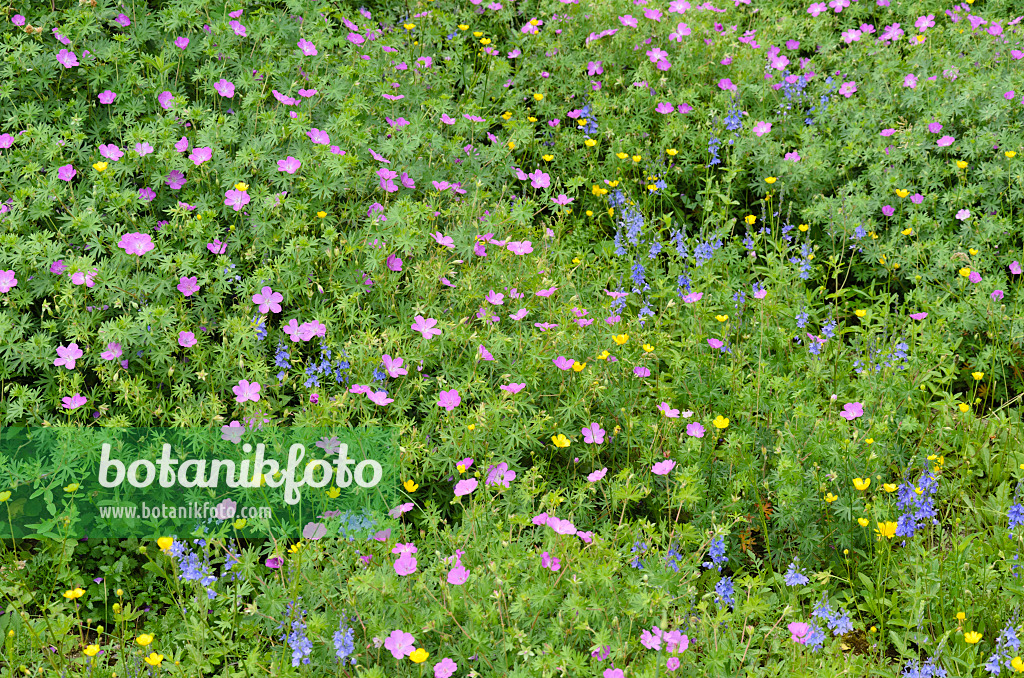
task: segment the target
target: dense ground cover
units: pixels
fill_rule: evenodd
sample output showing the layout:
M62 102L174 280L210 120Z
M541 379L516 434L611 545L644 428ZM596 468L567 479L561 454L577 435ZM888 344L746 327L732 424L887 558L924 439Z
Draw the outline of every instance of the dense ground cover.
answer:
M4 426L159 426L243 429L278 426L368 425L397 431L404 502L350 538L240 541L229 538L6 541L0 549L0 667L13 674L447 676L855 675L980 676L1024 671L1020 642L1023 445L1021 432L1022 116L1020 21L1013 2L687 2L433 1L367 6L299 1L219 5L179 2L40 2L4 7L0 47L0 414ZM20 491L59 496L89 489L72 464L43 477L24 465L0 465L0 501L10 512Z

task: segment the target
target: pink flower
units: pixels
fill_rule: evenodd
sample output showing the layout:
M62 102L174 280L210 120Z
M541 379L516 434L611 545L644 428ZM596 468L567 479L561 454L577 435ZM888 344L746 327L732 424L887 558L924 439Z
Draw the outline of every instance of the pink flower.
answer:
M235 91L235 85L230 81L222 78L214 84L215 91L221 96L225 98L233 98Z
M414 556L407 554L402 554L395 562L393 566L397 575L402 576L406 576L416 572L418 563L416 558Z
M633 370L634 374L635 374L639 377L643 378L647 377L651 375L650 369L644 366L636 366Z
M70 410L74 410L88 402L88 399L83 396L79 393L76 393L72 396L62 398L62 404L65 409Z
M599 481L604 478L607 473L608 469L606 467L596 471L590 473L587 477L588 482L595 483Z
M432 234L432 236L438 244L449 249L454 249L454 240L449 236L443 236L440 232L436 232Z
M904 87L915 89L918 82L918 79L916 75L912 73L905 75L904 83Z
M122 348L120 343L113 342L109 342L107 346L107 350L101 354L101 358L108 361L114 360L122 356Z
M83 353L79 348L77 343L70 343L67 347L59 346L56 350L59 357L53 360L53 366L63 366L70 370L74 370L77 359L82 357Z
M275 556L266 558L265 564L268 568L275 569L279 569L283 565L284 559L279 556Z
M395 171L389 170L385 168L380 168L377 172L379 179L379 187L386 192L394 192L398 191L398 187L393 181L399 174Z
M1015 260L1009 266L1010 272L1015 275L1020 275L1024 273L1024 269L1019 262Z
M287 173L293 175L302 165L301 161L289 155L285 159L277 161L278 171Z
M137 232L123 235L117 246L124 249L127 254L133 254L140 257L155 248L150 235Z
M190 278L182 276L177 287L177 288L186 298L197 292L202 288L198 283L198 277L194 276Z
M247 32L246 27L236 20L232 20L229 24L235 34L241 37L247 37Z
M500 389L508 392L512 394L516 394L525 388L526 384L525 383L512 383L507 385L503 385L499 386Z
M963 221L970 218L971 214L969 210L965 209L962 209L957 212L956 217L959 220Z
M690 293L683 297L684 303L690 304L695 303L701 299L704 293L700 292L696 292L694 293Z
M18 281L15 276L14 269L10 270L0 270L0 293L7 293L14 287L17 285Z
M654 464L652 467L652 472L657 475L667 475L676 465L673 460L664 460Z
M723 90L737 91L737 86L732 83L731 79L727 78L722 78L718 83L719 88Z
M297 44L300 51L306 56L315 56L319 53L313 43L305 39L300 39Z
M382 360L385 370L391 378L395 378L409 374L406 368L401 367L405 359L399 357L393 358L387 354L383 354Z
M250 197L247 192L230 189L225 194L224 205L232 207L235 212L239 211L250 202Z
M94 269L87 272L77 272L71 275L72 284L79 285L85 284L87 288L91 288L95 286L94 279L98 272Z
M69 69L78 66L79 64L76 53L65 49L61 49L56 56L57 60L65 69Z
M754 126L754 132L757 137L760 137L767 133L771 131L772 124L764 121L758 121Z
M464 584L468 578L469 571L459 562L447 575L447 580L450 584L458 586ZM437 675L437 670L435 666L435 675Z
M105 158L114 162L118 161L125 154L119 148L119 147L113 144L103 144L99 146L100 154Z
M618 17L620 22L622 26L631 27L637 27L637 19L633 18L632 16L627 14L628 15Z
M510 482L516 478L516 472L509 469L507 462L502 462L494 466L488 467L488 474L485 482L485 486L500 485L506 488L510 488Z
M439 397L438 405L450 412L462 402L461 397L457 389L453 389L448 391L441 391Z
M946 135L937 140L936 144L940 147L947 147L953 144L955 140L953 136Z
M478 352L482 361L494 361L493 355L481 344L478 348Z
M863 416L863 404L859 402L855 402L851 403L844 404L844 411L840 413L840 416L850 421Z
M810 637L810 628L809 624L801 622L791 622L787 627L791 634L791 640L801 644L806 644Z
M99 94L98 98L101 104L107 105L113 103L117 95L116 93L110 90L106 90Z
M384 642L384 648L392 653L393 657L400 660L409 655L414 651L414 637L409 633L398 630L394 630Z
M531 241L510 241L506 246L509 251L516 255L522 256L533 252L532 244Z
M857 91L857 87L854 81L844 82L839 88L838 93L844 97L848 98Z
M909 317L916 321L919 321L924 319L928 316L928 312L918 312L920 313L910 314Z
M655 111L660 114L665 114L665 115L673 113L675 109L674 105L668 102L661 102L656 106Z
M453 493L457 497L468 495L477 489L479 480L475 478L470 478L459 481L456 485Z
M179 345L183 347L188 348L195 345L197 341L193 332L187 331L181 331L179 334L178 341Z
M535 188L547 188L550 184L550 176L539 169L527 175L531 181L531 186Z
M570 198L564 194L560 194L560 195L556 197L551 199L553 203L564 206L572 203L575 199Z
M438 321L436 319L430 318L425 319L422 315L416 315L414 319L416 321L412 324L411 329L416 332L421 332L424 338L429 340L433 336L442 334L441 330L434 328Z
M186 49L189 43L189 38L178 36L174 41L175 46L176 46L183 50Z
M212 159L212 147L203 147L199 148L195 148L188 158L193 162L195 166L199 166Z
M385 406L395 400L387 397L387 393L383 390L378 392L367 392L366 395L369 400L379 406Z
M968 279L970 283L976 284L981 282L982 278L981 274L976 271L972 271L969 275Z
M585 427L580 431L583 435L585 444L601 444L604 442L605 430L600 427L598 423L594 422L589 427Z
M243 403L250 401L256 402L260 400L260 393L261 387L260 383L250 382L244 379L239 381L238 385L234 386L232 389L236 397L236 402Z
M282 309L279 302L283 301L283 294L275 292L268 286L264 286L259 293L252 296L252 301L259 306L259 311L264 314L269 312L280 313Z
M69 182L76 176L77 172L71 163L58 168L58 179L67 182Z
M657 409L662 412L665 417L669 418L678 418L679 414L679 410L672 408L668 403L663 401L658 407Z
M576 361L572 359L568 359L563 356L559 356L551 361L561 370L566 371L572 368Z
M603 678L625 678L624 673L622 669L605 669L602 674Z
M451 659L445 656L441 661L434 665L434 678L449 678L454 674L457 669L457 664ZM449 582L451 579L451 575L449 575Z
M686 431L689 436L697 438L702 438L705 433L705 428L698 422L693 422L687 425Z

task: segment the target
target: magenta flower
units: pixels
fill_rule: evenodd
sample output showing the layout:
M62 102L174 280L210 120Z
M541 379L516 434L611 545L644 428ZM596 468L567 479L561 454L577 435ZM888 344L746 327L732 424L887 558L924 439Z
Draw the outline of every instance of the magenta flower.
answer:
M183 136L179 141L175 143L174 147L177 152L182 153L188 150L189 144L190 143L187 137Z
M457 497L468 495L477 489L479 481L475 478L470 478L459 481L455 486L454 495Z
M395 562L393 566L397 575L402 576L406 576L416 572L417 568L417 559L413 556L409 554L402 554Z
M133 254L140 257L155 248L150 235L137 232L123 235L118 244L118 247L123 249L128 254Z
M187 48L189 43L189 38L180 36L174 40L175 47L176 46L183 50Z
M10 270L0 270L0 293L7 293L14 287L17 285L18 281L15 276L14 269Z
M1005 295L1002 290L997 289L992 292L989 297L996 301L1001 301Z
M456 663L451 659L445 656L441 661L434 665L434 678L450 678L456 671L458 667ZM451 573L449 576L449 582L452 583L451 580ZM461 562L460 564L456 569L461 568Z
M652 472L657 475L667 475L676 465L674 461L670 460L665 460L655 463L652 467Z
M106 158L114 162L118 161L124 154L115 144L103 144L99 146L99 150L102 157Z
M809 624L801 622L791 622L787 627L791 634L791 640L801 644L806 644L811 636L811 629Z
M222 78L214 84L215 91L221 96L225 98L233 98L235 91L235 85L230 81Z
M277 161L278 171L293 174L301 167L302 163L297 159L289 155L285 159Z
M969 210L965 209L962 209L957 212L956 217L959 220L963 221L970 218L971 214Z
M674 105L668 102L661 102L656 106L655 111L660 114L665 114L665 115L673 113L675 109Z
M858 402L844 404L844 411L840 413L840 416L850 421L863 416L863 404Z
M947 147L953 144L955 140L953 136L946 135L937 140L936 144L940 147Z
M212 253L216 255L225 253L227 248L227 244L223 242L218 239L213 240L215 241L206 244L208 250Z
M911 314L908 316L914 320L919 321L924 319L928 316L928 312L918 312L920 313Z
M232 20L229 24L235 34L241 37L247 37L247 31L245 26L236 20Z
M106 90L97 96L100 102L100 103L105 105L113 103L117 95L116 93L110 90Z
M402 272L402 259L398 257L394 254L390 254L387 259L386 262L388 269L394 272Z
M315 56L319 53L313 43L305 39L300 39L297 44L300 51L306 56Z
M449 236L443 236L440 232L436 232L431 234L437 243L442 246L450 249L454 249L454 240Z
M307 133L307 135L314 144L325 145L330 145L330 138L327 132L312 127Z
M705 428L698 422L693 422L687 425L686 431L689 436L697 438L702 438L705 433Z
M663 413L663 415L669 418L678 418L679 414L679 410L672 408L668 403L663 401L658 407L657 409Z
M122 356L122 348L120 343L113 342L109 342L107 346L107 350L101 354L101 358L108 361L114 360Z
M394 630L384 642L384 648L391 652L395 659L402 659L406 656L411 655L414 650L414 637L409 633L398 630Z
M1019 262L1015 260L1009 266L1010 272L1015 275L1020 275L1024 273L1024 269Z
M771 131L772 124L764 121L758 121L754 126L753 130L756 136L760 137L767 133Z
M195 166L199 166L203 163L212 159L212 147L200 147L198 148L194 148L193 152L189 155L189 159L193 162Z
M239 381L238 385L231 387L236 397L236 402L243 403L250 401L256 402L260 400L260 396L261 384L254 382L250 382L244 379Z
M912 73L905 75L904 83L904 87L915 89L918 82L918 79L916 75Z
M230 189L225 194L224 205L232 207L235 212L239 211L251 201L250 197L246 191L239 191L235 189Z
M63 166L58 169L58 179L69 182L76 176L77 172L71 164L66 164L68 165Z
M478 350L481 360L486 361L494 361L493 355L481 344L478 348Z
M608 471L607 466L597 471L591 472L587 477L588 482L595 483L599 481L604 478Z
M158 97L158 102L164 110L168 110L171 108L171 104L175 96L169 91L163 91Z
M153 152L154 148L147 142L143 142L135 144L135 151L141 158Z
M516 472L509 470L507 462L502 462L494 466L488 467L488 474L485 482L485 486L500 485L506 488L510 488L510 482L516 478Z
M508 242L506 246L509 251L516 255L522 256L533 252L532 244L531 241L511 241L513 242Z
M396 192L398 189L397 185L392 180L398 176L398 172L386 169L387 168L380 168L377 172L379 179L379 187L386 192Z
M893 216L895 212L895 208L890 205L885 205L882 209L883 214L886 216Z
M266 558L265 565L269 568L274 569L278 569L283 566L284 559L279 556L275 556Z
M572 368L576 361L572 359L568 359L563 356L559 356L552 361L560 370L566 371Z
M438 405L450 412L461 403L461 397L457 389L453 389L448 391L441 391L439 397Z
M512 394L516 394L524 389L526 385L524 381L524 383L512 383L507 385L503 385L499 386L500 389L508 392Z
M553 572L557 572L561 566L560 558L553 557L546 551L542 553L542 568L549 569Z
M168 175L165 182L171 190L180 190L187 182L184 173L178 170L172 170Z
M53 366L63 366L69 370L74 370L77 359L82 357L83 353L79 348L77 343L70 343L67 347L59 346L56 350L59 357L54 359Z
M601 444L604 442L605 430L600 427L598 423L594 422L589 427L585 427L580 431L583 435L585 444Z
M370 392L366 393L369 400L379 406L385 406L395 400L388 397L386 392L382 390L378 392Z
M21 27L26 24L26 19L23 15L15 14L11 19L12 24L16 26Z
M634 374L635 374L639 377L643 378L647 377L651 375L650 369L644 366L636 366L633 370Z
M79 65L76 53L62 48L56 56L58 62L66 69L70 69Z
M968 279L970 283L976 284L981 282L982 278L981 274L976 271L972 271L969 275Z
M194 276L190 278L182 276L177 287L177 288L186 298L197 292L202 288L198 283L198 277Z
M857 91L857 87L854 81L845 82L839 87L838 92L841 95L848 98Z
M259 311L264 314L269 312L280 313L282 309L279 302L283 301L283 296L280 292L275 292L268 286L264 286L259 293L253 295L252 301L259 306Z
M98 272L94 269L87 272L77 272L72 274L71 280L74 285L80 285L85 284L87 288L92 288L95 284L94 279Z
M435 328L438 321L436 319L430 318L425 319L422 315L416 315L414 319L416 321L412 324L411 329L416 332L421 332L424 338L429 340L433 336L442 334L441 330Z
M538 169L527 175L531 181L531 186L535 188L547 188L550 184L550 175Z
M70 410L74 410L88 402L88 399L83 396L79 393L76 393L72 396L62 398L62 404L65 409Z
M722 78L718 83L719 88L723 90L737 91L737 86L732 83L731 79L727 78Z
M551 199L553 203L564 206L571 204L575 200L571 198L564 194L560 194L560 195Z
M404 359L399 357L393 358L387 354L383 354L382 360L385 370L391 378L395 378L406 375L408 374L408 370L402 367Z
M179 334L178 341L179 345L183 347L188 348L195 345L197 341L193 332L187 331L181 331Z

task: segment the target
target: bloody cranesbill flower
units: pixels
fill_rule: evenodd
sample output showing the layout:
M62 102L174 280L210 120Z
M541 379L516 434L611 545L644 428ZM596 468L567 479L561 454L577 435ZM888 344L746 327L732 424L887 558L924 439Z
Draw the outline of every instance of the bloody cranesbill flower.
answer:
M197 292L202 288L199 284L197 276L187 277L181 276L177 288L186 298Z
M236 402L243 403L250 401L256 402L260 400L260 393L261 387L260 383L250 382L244 379L239 381L238 385L231 387L236 397Z
M301 161L289 155L285 159L277 161L278 169L280 172L284 172L290 174L294 174L302 165Z
M450 412L461 403L461 397L457 389L453 389L448 391L441 391L439 397L438 405Z
M421 332L425 339L430 339L432 336L439 335L443 332L435 327L438 321L432 318L425 318L420 315L415 315L415 321L411 327L412 331Z
M17 285L18 281L15 276L14 269L10 270L0 270L0 293L7 293L14 287Z
M184 173L178 170L173 170L168 174L165 182L171 190L180 190L187 182Z
M76 53L62 48L56 56L58 62L66 69L70 69L79 65Z
M99 94L98 98L101 104L112 104L118 94L110 90L106 90Z
M124 249L127 254L133 254L140 257L155 248L150 235L137 232L123 235L118 244L118 247Z
M58 168L58 179L67 182L69 182L76 176L77 172L71 164L67 164Z

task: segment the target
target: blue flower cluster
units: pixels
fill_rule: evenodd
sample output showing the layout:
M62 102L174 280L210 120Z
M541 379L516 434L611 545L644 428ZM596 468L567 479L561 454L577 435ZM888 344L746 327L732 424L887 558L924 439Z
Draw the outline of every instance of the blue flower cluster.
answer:
M843 607L838 610L833 611L826 595L825 595L812 612L812 616L817 617L824 620L828 628L833 631L835 636L840 636L853 631L853 626L848 613Z
M1009 534L1013 537L1014 530L1018 527L1024 524L1024 505L1021 504L1021 495L1024 488L1024 482L1018 484L1015 492L1014 501L1007 513Z
M886 368L893 367L903 370L909 368L908 353L909 345L903 341L899 341L893 345L891 349L874 348L876 340L872 337L869 341L866 354L863 359L858 359L854 361L853 365L857 373L872 372L877 373Z
M731 607L735 605L734 588L734 584L731 577L724 577L716 584L715 589L718 604L722 607L727 605Z
M355 651L354 636L354 628L344 626L344 616L339 622L339 629L333 633L333 641L338 660L342 661L351 655ZM349 662L354 665L357 661L353 656Z
M710 561L704 562L703 566L708 569L715 567L718 572L722 572L722 565L728 561L726 554L726 546L723 537L717 537L711 541L708 554Z
M279 624L278 629L288 629L279 639L287 643L292 652L292 666L297 668L300 664L309 664L313 646L312 642L306 635L305 610L301 609L301 597L295 602L288 602L284 620ZM293 621L292 616L298 616Z
M897 493L897 508L903 511L897 521L896 536L905 537L913 537L917 530L922 529L927 521L931 520L932 524L938 524L934 502L934 495L938 489L937 477L929 471L923 471L915 486L908 481L901 484Z
M803 586L809 583L809 579L804 573L803 569L799 567L797 559L793 560L784 576L784 580L787 586Z
M345 371L350 368L350 363L346 360L339 360L336 364L332 364L332 352L325 344L321 344L320 357L320 362L309 364L305 371L307 379L304 385L309 389L311 386L320 387L320 376L333 377L337 384L348 383L348 376Z
M1004 666L1011 674L1016 672L1011 665L1012 659L1018 655L1020 650L1020 641L1012 623L1008 623L997 640L995 653L988 659L984 666L985 670L992 676L999 676Z
M943 667L936 666L934 657L922 663L919 659L911 659L905 667L902 675L911 678L946 678L947 672Z
M631 549L631 553L646 552L648 548L647 544L642 542L636 541ZM644 569L639 556L636 556L630 564L630 566L636 569Z

